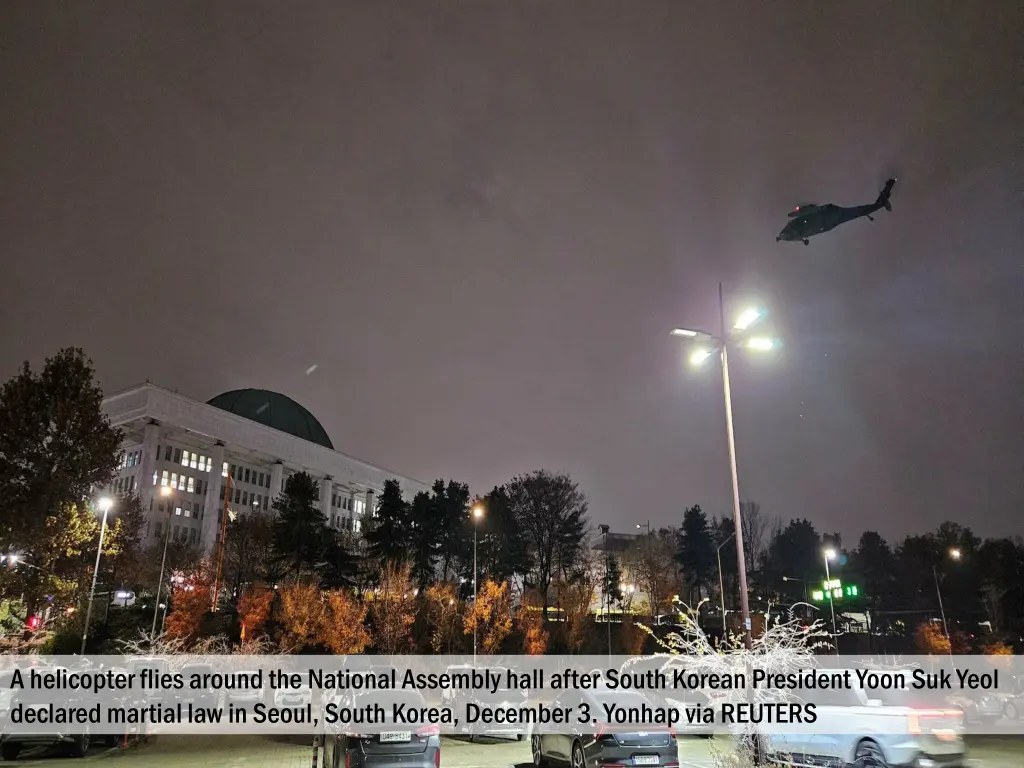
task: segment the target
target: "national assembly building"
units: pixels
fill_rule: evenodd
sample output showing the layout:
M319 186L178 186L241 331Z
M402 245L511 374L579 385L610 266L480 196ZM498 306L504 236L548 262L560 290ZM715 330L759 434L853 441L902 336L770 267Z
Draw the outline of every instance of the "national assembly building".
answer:
M283 394L250 388L226 392L204 403L147 382L105 398L102 407L112 424L124 432L121 463L110 490L138 494L147 517L147 539L162 539L168 530L173 540L192 543L209 553L218 540L225 506L231 515L243 510L269 508L291 474L304 471L320 484L320 508L330 527L359 532L363 516L372 512L385 480L397 479L407 499L427 488L425 484L338 452L321 424L309 411ZM231 496L224 502L229 477Z

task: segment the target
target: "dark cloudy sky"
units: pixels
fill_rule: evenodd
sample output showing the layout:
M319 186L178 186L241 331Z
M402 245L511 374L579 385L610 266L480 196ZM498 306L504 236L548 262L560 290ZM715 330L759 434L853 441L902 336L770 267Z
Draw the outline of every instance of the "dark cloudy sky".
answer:
M720 375L687 370L684 347L666 334L676 324L713 325L720 279L738 307L747 296L764 302L786 347L773 359L735 359L733 377L742 493L772 515L803 516L850 539L867 527L892 536L957 518L984 534L1020 532L1024 500L1024 162L1024 14L1019 3L933 0L928 3L530 2L43 2L0 4L0 231L2 235L0 374L73 343L89 351L108 392L148 379L198 398L250 385L287 393L318 415L339 449L422 479L454 475L481 492L521 471L543 467L570 472L590 498L593 520L626 530L639 520L676 524L689 503L723 513L730 501ZM892 172L899 175L891 212L847 225L804 246L774 242L796 202L869 203Z

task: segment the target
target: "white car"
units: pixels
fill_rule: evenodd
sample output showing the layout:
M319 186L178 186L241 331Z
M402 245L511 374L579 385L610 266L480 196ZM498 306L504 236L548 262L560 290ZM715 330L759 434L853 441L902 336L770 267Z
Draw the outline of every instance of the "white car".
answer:
M769 761L777 764L798 766L849 765L863 759L868 765L915 768L963 768L966 764L966 750L963 738L963 713L957 710L920 706L920 695L908 690L865 690L858 685L854 674L852 688L815 691L808 699L816 704L817 722L800 730L814 731L802 734L794 729L776 729L764 734Z
M304 706L311 703L312 699L312 691L308 684L304 684L300 687L296 688L279 688L274 690L274 705L279 708L284 707L297 707Z

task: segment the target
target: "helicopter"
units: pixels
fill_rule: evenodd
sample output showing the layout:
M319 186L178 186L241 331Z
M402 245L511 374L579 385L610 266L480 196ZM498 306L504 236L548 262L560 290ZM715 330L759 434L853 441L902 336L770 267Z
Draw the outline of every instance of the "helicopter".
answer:
M844 223L864 216L873 221L871 214L884 207L888 212L892 210L890 199L891 192L896 182L896 178L891 178L887 182L874 203L870 204L850 207L843 207L832 204L800 204L788 214L791 220L780 233L775 240L793 242L802 241L804 245L809 245L809 238L830 230Z

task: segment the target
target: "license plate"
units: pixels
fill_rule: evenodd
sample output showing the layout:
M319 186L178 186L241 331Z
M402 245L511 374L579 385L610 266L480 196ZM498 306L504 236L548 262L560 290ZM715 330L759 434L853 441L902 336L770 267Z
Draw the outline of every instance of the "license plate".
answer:
M380 735L380 742L407 742L411 740L411 732L406 731L404 732L382 732Z
M659 756L635 755L633 758L633 765L659 765Z

